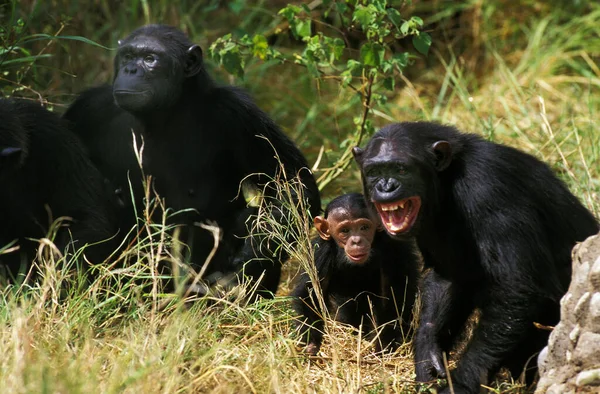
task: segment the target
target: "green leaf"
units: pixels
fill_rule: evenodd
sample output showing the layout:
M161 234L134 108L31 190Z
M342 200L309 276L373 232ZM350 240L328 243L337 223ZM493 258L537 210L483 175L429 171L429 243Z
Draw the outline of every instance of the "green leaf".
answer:
M268 51L269 46L268 45L267 38L262 35L255 35L252 40L253 45L252 49L252 53L254 57L257 57L263 60L266 58Z
M351 59L347 61L346 70L342 72L343 77L344 76L357 76L361 75L363 67L363 64L355 60Z
M310 37L311 35L311 21L309 20L297 20L292 24L293 30L296 36L304 38L306 37Z
M301 12L303 10L299 7L294 5L288 5L288 6L282 9L278 12L278 14L284 16L291 23L295 16Z
M385 49L383 46L377 43L366 43L361 47L360 52L360 60L364 65L371 66L379 66L384 59Z
M348 9L348 7L345 3L341 2L336 2L335 7L336 5L336 11L341 15L343 15Z
M409 31L410 27L410 23L408 21L404 21L406 22L403 22L400 28L401 33L405 35L407 35Z
M364 31L375 19L375 16L373 12L370 8L362 6L358 6L354 12L352 20L358 22L361 26Z
M420 17L416 16L412 16L414 17L411 17L411 22L412 22L417 26L422 27L423 25L423 21Z
M54 36L46 34L40 33L31 35L20 41L21 45L31 42L35 41L44 40L69 40L78 41L98 47L109 50L114 50L117 48L113 48L102 46L104 45L99 44L94 41L84 37L80 36Z
M345 44L343 40L339 38L334 38L336 39L330 40L328 41L329 47L331 51L333 58L331 61L335 60L339 60L343 54L343 52L345 48Z
M221 62L224 67L228 72L241 78L243 78L244 74L242 63L242 59L238 51L229 51L224 53L221 58Z
M402 53L398 53L394 54L391 60L392 64L394 64L401 72L408 64L409 56L410 55L406 52Z
M39 54L41 55L30 56L7 60L2 61L2 66L4 66L12 64L23 63L27 63L35 61L44 58L48 58L52 57L52 54Z
M386 77L383 81L383 86L388 90L393 91L395 87L395 79L392 77Z
M400 28L402 21L401 15L396 9L392 8L391 8L386 9L389 20L393 23L396 28Z
M429 49L432 42L431 36L427 33L426 32L422 32L418 35L413 36L412 41L414 46L421 54L426 55L427 55Z

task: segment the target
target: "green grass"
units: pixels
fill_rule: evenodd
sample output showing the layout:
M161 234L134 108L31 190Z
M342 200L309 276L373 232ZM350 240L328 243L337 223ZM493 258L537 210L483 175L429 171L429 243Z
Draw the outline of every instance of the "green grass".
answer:
M130 249L128 271L105 266L92 286L82 286L75 275L49 264L46 278L32 288L7 288L0 291L0 385L5 393L129 393L190 392L215 393L382 393L415 391L410 342L391 355L374 356L368 344L347 327L329 323L320 357L311 361L302 355L292 325L292 314L287 297L292 279L301 266L310 266L306 230L297 235L301 241L293 251L296 260L287 263L278 298L251 304L229 299L201 300L188 307L178 303L166 304L152 273L153 265L136 261L139 254L151 262L159 245L149 245L147 241ZM587 207L600 217L600 136L597 119L600 113L600 6L589 3L583 13L536 1L524 1L522 7L511 7L512 2L498 0L487 2L456 2L454 7L431 8L430 2L415 2L415 13L438 24L432 26L445 32L446 42L438 39L427 60L416 60L387 104L376 109L371 116L378 127L392 121L425 119L454 124L462 130L479 133L491 140L515 146L549 163ZM168 1L131 1L126 4L107 0L85 3L61 0L42 4L27 29L31 32L85 37L106 46L115 46L116 40L147 20L171 23L186 29L206 49L213 39L227 32L264 31L277 27L276 10L286 3L232 1L244 8L236 13L233 6L215 7L218 2ZM219 70L214 70L220 79L244 85L299 144L313 164L323 151L315 172L318 176L339 157L340 145L354 130L352 119L361 108L354 95L328 80L314 81L299 67L250 63L244 81L234 80ZM31 54L52 54L52 58L41 58L22 80L59 110L85 87L110 80L112 52L79 41L57 40L32 47ZM360 190L359 172L354 164L322 191L325 202L341 193ZM38 97L33 92L10 83L19 74L2 65L2 91ZM527 392L517 383L502 380L494 384L494 392L511 393ZM22 0L20 12L26 15L35 2ZM161 231L160 225L147 231ZM60 22L70 20L62 29Z

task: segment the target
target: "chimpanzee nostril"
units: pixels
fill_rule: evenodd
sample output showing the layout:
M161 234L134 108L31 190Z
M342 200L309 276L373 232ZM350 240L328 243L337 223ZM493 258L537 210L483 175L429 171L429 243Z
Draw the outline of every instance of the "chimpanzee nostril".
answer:
M133 66L125 66L124 72L128 74L135 74L137 71L137 67Z
M393 178L388 178L390 179L383 179L378 182L376 186L377 190L383 193L390 193L400 188L401 186L400 182Z

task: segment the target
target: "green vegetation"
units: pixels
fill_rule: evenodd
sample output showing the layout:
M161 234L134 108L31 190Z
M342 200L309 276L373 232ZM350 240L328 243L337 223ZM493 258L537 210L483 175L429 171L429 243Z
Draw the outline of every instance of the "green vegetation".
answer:
M600 5L592 1L523 0L518 4L505 0L477 1L345 1L319 0L291 5L279 0L190 1L186 0L128 1L14 0L0 4L0 94L38 99L59 113L83 88L110 81L115 42L143 23L158 22L179 26L202 46L212 72L222 81L244 86L302 148L313 167L323 192L324 202L341 193L360 190L359 174L348 152L353 145L365 141L376 128L395 120L432 120L454 124L459 128L527 151L549 163L593 212L600 217L600 136L597 119L600 113ZM55 259L44 260L44 279L34 287L11 287L0 291L0 386L3 392L20 393L58 392L79 393L112 392L293 393L416 392L409 343L390 356L372 355L368 343L342 325L330 324L320 358L309 361L301 354L291 323L292 315L285 297L248 305L230 298L197 301L190 307L165 301L152 274L159 244L133 246L126 257L133 263L126 271L99 266L99 278L90 286L83 286L75 274L57 266ZM286 296L299 266L309 266L306 229L299 238L279 293ZM513 393L526 392L519 383L499 380L491 392ZM154 225L147 231L165 231Z

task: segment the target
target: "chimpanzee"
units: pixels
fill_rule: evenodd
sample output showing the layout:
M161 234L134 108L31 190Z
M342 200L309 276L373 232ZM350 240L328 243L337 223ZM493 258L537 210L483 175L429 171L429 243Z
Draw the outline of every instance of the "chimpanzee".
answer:
M540 351L548 339L548 331L537 329L534 324L555 325L559 318L559 301L568 288L571 270L571 250L576 243L599 231L598 223L593 216L543 162L516 149L487 141L477 135L461 133L453 127L426 122L405 122L386 126L375 134L364 149L354 148L354 155L361 169L365 195L372 211L377 212L388 234L399 241L414 236L423 256L425 267L430 269L423 279L421 316L414 343L417 381L426 381L446 376L442 353L451 351L475 307L480 311L479 321L451 376L455 393L475 393L504 365L517 377L527 365L526 377L530 382L535 374L535 352Z
M0 255L0 261L8 270L10 275L16 275L21 267L28 267L33 260L38 243L31 240L46 237L52 221L61 217L69 217L68 226L60 227L55 242L62 253L67 245L78 247L95 244L84 249L85 257L94 263L101 263L110 253L114 245L109 241L117 231L111 199L101 174L92 164L78 138L68 130L64 121L38 104L22 99L0 99L0 249L17 239L19 251Z
M362 324L368 334L373 328L373 320L378 326L385 324L376 345L377 350L396 348L408 334L412 319L418 279L419 266L412 242L397 242L386 235L370 217L363 195L359 193L349 193L337 197L328 204L323 216L314 217L314 225L320 235L313 240L315 263L324 299L328 310L338 321L358 327ZM323 326L314 289L308 274L304 271L292 294L294 310L301 315L300 323L308 354L315 355L321 346Z
M126 212L133 213L133 200L138 208L143 207L143 193L138 165L132 147L132 131L136 134L138 143L144 142L142 165L144 173L151 176L156 190L172 211L189 210L173 216L170 222L182 226L181 238L189 247L188 259L195 269L202 266L214 245L212 234L194 224L210 220L217 223L224 234L216 254L212 259L206 274L242 272L255 282L264 274L259 287L267 297L278 288L282 262L286 257L277 243L258 234L247 237L256 209L249 209L245 200L239 193L241 181L260 191L267 202L274 199L273 190L262 188L280 173L280 162L288 179L299 175L304 185L303 194L313 216L321 206L319 192L306 160L297 147L245 92L235 87L218 85L208 74L204 64L202 50L177 29L163 25L148 25L137 29L120 42L114 64L115 73L112 86L98 87L83 93L63 116L72 122L75 131L85 143L93 160L120 195ZM284 204L277 208L275 220L284 221L286 216ZM126 216L124 227L132 228L136 218ZM234 229L242 227L243 231L236 234ZM130 199L130 181L134 199Z

